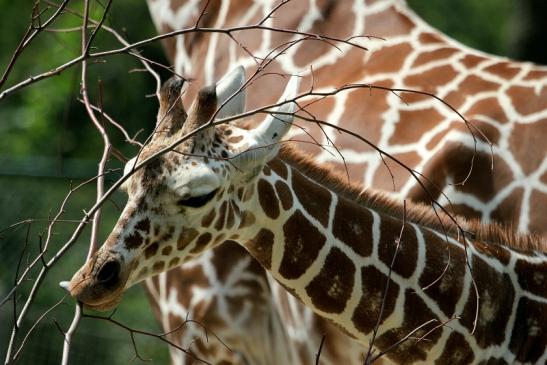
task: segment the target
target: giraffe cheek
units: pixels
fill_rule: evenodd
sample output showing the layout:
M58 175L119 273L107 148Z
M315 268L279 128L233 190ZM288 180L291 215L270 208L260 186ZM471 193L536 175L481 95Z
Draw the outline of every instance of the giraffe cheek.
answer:
M196 229L190 228L186 229L183 229L179 236L177 240L176 248L179 252L184 250L188 245L192 243L193 240L197 237L199 233Z

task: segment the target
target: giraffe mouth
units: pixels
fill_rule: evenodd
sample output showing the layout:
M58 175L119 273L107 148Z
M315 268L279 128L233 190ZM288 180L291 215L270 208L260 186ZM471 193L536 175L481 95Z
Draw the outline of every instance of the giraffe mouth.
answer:
M120 293L120 294L113 298L112 298L105 302L99 303L92 303L94 304L88 303L82 303L84 304L84 308L102 312L107 311L109 311L115 308L120 302L123 296L123 293Z
M114 258L109 255L96 260L90 260L77 272L74 275L70 282L65 282L61 285L69 291L70 295L83 304L85 308L100 311L107 311L112 309L118 305L122 298L129 275L129 270L123 267L123 263L120 259Z

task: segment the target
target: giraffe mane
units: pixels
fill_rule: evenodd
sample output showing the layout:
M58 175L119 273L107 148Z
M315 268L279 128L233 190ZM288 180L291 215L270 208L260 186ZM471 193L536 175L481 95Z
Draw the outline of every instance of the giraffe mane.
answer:
M438 209L436 214L431 206L417 202L413 202L405 207L403 201L389 196L385 192L366 188L359 184L353 182L349 182L346 176L332 168L328 168L328 164L321 166L309 155L294 148L285 143L280 150L278 157L298 170L302 174L339 195L366 207L401 220L405 215L405 220L437 231L457 239L458 231L451 217L457 222L464 231L467 239L470 234L473 240L477 240L485 243L494 244L524 251L540 251L547 252L547 241L542 236L531 234L518 234L508 226L503 226L497 223L489 224L482 223L477 219L467 219L454 214L450 216Z

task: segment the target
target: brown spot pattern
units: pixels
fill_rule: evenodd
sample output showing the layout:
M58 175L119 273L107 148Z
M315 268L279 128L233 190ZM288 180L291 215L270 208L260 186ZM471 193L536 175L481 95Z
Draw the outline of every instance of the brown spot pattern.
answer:
M318 220L322 225L326 227L328 223L330 202L332 198L330 192L326 189L312 181L293 169L292 187L296 197L308 214Z
M376 326L381 309L382 303L385 295L385 302L382 317L379 323L380 325L393 313L397 296L399 292L399 286L395 282L391 281L386 294L386 286L388 277L372 266L369 266L361 268L362 291L363 294L352 316L352 320L358 330L365 334L370 333Z
M178 239L177 244L177 249L179 250L183 250L189 243L193 241L198 234L198 231L192 228L188 228L190 229L184 229L181 233Z
M355 267L352 261L338 248L334 246L327 256L324 266L316 277L310 282L306 288L307 293L311 299L314 307L324 312L331 313L341 313L345 308L347 302L351 296L354 283Z
M214 206L202 219L201 223L202 227L209 227L212 223L216 214Z
M367 210L354 204L345 198L340 198L336 206L333 224L333 233L335 237L350 247L356 252L362 256L369 256L372 251L372 236L371 229L373 222L372 214Z
M124 242L127 249L133 249L139 247L143 242L143 238L139 233L135 231L126 237Z
M223 201L219 209L219 212L218 217L214 226L216 230L220 231L224 226L226 215L227 206L227 202L225 201Z
M240 230L242 228L248 227L254 224L255 220L256 220L254 215L252 212L248 211L243 211L241 214L241 221L239 226Z
M163 270L165 266L165 262L164 261L160 261L155 263L154 263L152 268L154 272L159 272Z
M547 297L547 262L544 262L537 264L530 263L524 260L517 260L515 267L515 271L518 276L518 281L523 290L530 292L541 297Z
M285 238L285 247L279 271L282 276L288 279L295 279L301 276L306 270L316 259L320 250L325 243L326 239L324 235L314 226L308 221L300 211L296 211L287 221L283 227Z
M148 218L145 218L141 220L135 225L135 229L138 230L142 231L144 233L148 233L150 229L150 222Z
M158 250L159 246L157 242L154 242L154 243L148 246L145 250L144 255L145 253L145 258L148 259L156 254Z
M378 251L379 258L389 267L392 263L395 255L396 255L392 268L393 271L406 278L408 278L414 273L418 258L418 246L415 229L409 225L405 225L401 238L398 250L397 249L397 241L399 238L400 232L397 231L397 226L402 224L391 218L385 217L381 220L380 231L381 236Z
M512 352L517 355L516 360L525 363L536 363L543 354L547 346L547 305L533 301L533 300L523 297L520 300L518 305L509 347Z
M246 245L253 257L259 261L266 269L271 269L272 251L274 241L274 236L273 232L263 227L252 240Z
M286 166L284 162L280 159L276 158L276 159L271 160L268 164L270 167L277 175L286 180L288 177L288 171Z
M439 320L422 299L415 293L411 289L407 289L404 294L405 298L404 312L405 314L402 326L388 331L377 338L377 344L379 348L387 348L402 339L411 332L414 339L428 335L421 341L411 340L405 341L397 345L388 357L398 363L402 363L411 364L417 361L422 361L426 359L429 351L436 343L439 339L442 333L442 328L436 328L439 324Z
M293 203L293 199L292 194L288 186L285 182L279 180L275 182L275 189L279 198L281 205L284 210L288 210L292 207Z
M435 365L450 365L454 364L462 365L471 364L475 357L471 348L469 344L463 335L457 332L450 333L450 335L444 347L444 350L440 357L435 361Z
M462 294L466 269L465 255L462 249L458 248L446 243L443 239L433 234L428 230L422 229L423 239L427 242L425 256L425 267L419 279L419 285L423 288L427 287L425 294L434 300L447 317L454 315L455 307L459 298Z
M280 212L278 200L273 187L269 182L263 179L260 179L257 186L258 190L258 196L260 204L262 208L265 213L269 218L274 219L278 218Z
M192 248L191 253L199 253L203 251L208 243L211 241L212 237L211 233L207 232L200 235L197 240L194 248Z
M493 345L501 344L505 339L505 330L511 313L515 298L515 292L508 274L501 274L481 259L475 256L472 260L472 266L475 280L480 297L479 304L479 314L474 335L478 345L484 348ZM475 291L470 288L470 294L462 314L462 318L460 322L471 331L473 327L477 305Z

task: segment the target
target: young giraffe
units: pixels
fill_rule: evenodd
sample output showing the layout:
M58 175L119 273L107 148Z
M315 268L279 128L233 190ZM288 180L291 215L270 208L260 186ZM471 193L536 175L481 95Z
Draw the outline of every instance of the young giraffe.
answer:
M547 353L547 254L531 250L539 248L542 242L517 237L497 227L463 223L463 231L472 232L473 240L467 240L445 220L441 222L424 206L410 204L407 208L382 194L353 185L290 148L279 148L281 138L288 132L297 106L290 101L297 95L298 79L292 77L281 100L286 102L256 128L248 130L226 125L204 129L217 110L217 93L222 101L237 88L222 84L200 90L182 127L159 130L153 141L144 148L138 158L129 162L126 171L132 172L125 184L129 200L116 226L104 245L74 276L68 286L72 296L92 308L108 309L117 303L127 287L147 277L174 267L227 240L232 240L243 246L276 280L317 314L333 322L365 347L375 335L374 346L397 364L485 364L546 363ZM200 132L178 146L133 172L134 166L188 134L201 128ZM472 277L474 277L481 300L477 302Z
M281 58L276 71L305 74L313 64L315 87L329 89L350 83L371 83L384 86L413 88L434 93L448 101L483 131L494 143L494 169L492 173L490 147L479 140L473 171L464 185L449 185L466 179L475 143L460 121L435 100L404 95L407 105L394 95L364 91L341 94L327 102L316 104L312 111L318 118L328 120L359 133L426 175L449 196L452 204L446 207L451 211L488 222L499 221L510 224L522 231L546 233L547 199L547 154L542 139L547 133L547 69L482 53L459 44L426 24L400 0L356 1L294 1L279 9L267 25L343 37L360 34L383 36L387 41L368 40L363 44L370 49L366 53L342 47L343 53L317 42L300 43ZM267 281L244 251L219 247L188 267L183 266L146 282L150 297L165 330L173 328L190 313L193 317L205 312L204 324L210 322L212 331L227 330L231 338L244 337L260 317L265 321L282 317L292 343L298 341L308 354L304 364L312 363L323 334L327 333L327 341L322 354L327 357L331 350L337 353L352 353L346 348L353 345L309 313L273 283L270 294ZM254 62L232 42L223 42L222 36L190 36L167 39L166 49L177 69L196 78L196 84L209 83L236 63L254 66ZM348 136L328 131L330 139L342 148L352 180L387 190L393 190L391 177L374 151L367 150ZM200 25L224 28L255 23L271 11L276 2L231 2L226 0L212 3ZM170 0L149 0L150 11L159 31L164 32L194 26L204 2L174 2ZM236 35L252 52L259 55L288 40L291 36L253 31ZM429 197L395 166L391 166L398 184L399 195L426 202ZM266 88L260 82L249 94L249 103L252 108L271 102L278 79L268 79ZM196 290L207 295L178 302L176 293L184 292L191 296L193 283L189 278L182 286L176 278L189 273L197 274ZM343 165L330 154L304 145L298 147L316 155L317 161ZM253 291L257 300L253 303L250 295L225 295L237 287L245 293L249 290L249 277L262 289ZM325 138L317 130L310 128L312 134L325 143ZM175 362L182 362L181 353L172 352ZM280 313L272 312L271 300ZM196 335L189 332L187 342ZM233 320L242 326L234 329ZM189 89L188 99L195 94ZM235 310L243 303L245 309Z

